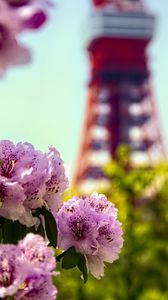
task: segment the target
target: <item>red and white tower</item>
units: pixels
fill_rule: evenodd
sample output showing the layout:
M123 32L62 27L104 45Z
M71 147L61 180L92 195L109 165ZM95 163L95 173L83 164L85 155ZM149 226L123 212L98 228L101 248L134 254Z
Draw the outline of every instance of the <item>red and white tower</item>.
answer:
M87 48L90 61L90 78L88 86L88 92L83 130L81 136L81 141L74 181L75 184L79 184L88 180L97 180L102 179L103 175L102 166L115 157L116 150L120 144L127 144L133 149L132 159L132 163L141 162L152 162L159 158L164 156L164 149L162 141L155 102L153 97L150 73L148 63L147 48L153 35L154 21L154 16L146 12L142 0L92 0L93 6L91 36Z

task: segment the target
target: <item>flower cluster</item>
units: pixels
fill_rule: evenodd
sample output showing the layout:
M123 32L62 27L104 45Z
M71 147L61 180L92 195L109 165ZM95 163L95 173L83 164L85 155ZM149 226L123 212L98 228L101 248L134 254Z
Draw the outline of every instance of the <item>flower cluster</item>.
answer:
M123 243L121 225L117 218L117 210L113 204L109 202L105 196L101 194L93 193L89 196L81 197L74 197L65 202L62 199L62 193L67 188L68 183L62 161L58 152L54 147L49 147L48 152L44 153L37 150L29 143L21 143L15 144L7 140L2 140L0 143L0 233L1 231L0 243L5 243L0 245L0 299L11 297L17 300L52 300L56 299L57 291L52 282L52 277L58 274L54 272L56 265L53 250L47 246L48 244L56 248L57 246L63 250L56 258L58 262L62 259L62 267L66 269L73 268L77 266L82 274L85 283L89 272L98 279L104 275L104 267L106 262L111 263L117 259ZM18 240L24 236L26 237L20 241ZM36 236L34 232L41 234ZM16 246L11 243L18 243Z
M0 0L0 75L3 75L4 71L11 65L18 65L27 63L30 59L30 55L29 50L18 41L18 37L23 31L28 30L35 30L39 28L46 22L47 18L47 12L49 1L45 0Z
M30 233L22 240L16 245L7 244L5 245L0 245L0 298L4 299L5 297L10 296L14 296L16 300L24 299L31 300L51 300L56 299L57 291L52 282L52 275L57 275L54 271L56 267L56 264L53 251L48 246L47 248L47 244L41 236L35 235Z
M75 247L76 251L84 255L85 255L88 270L98 279L104 275L104 262L112 263L113 261L117 259L121 248L123 244L121 224L117 219L117 209L108 201L104 195L95 193L94 193L89 197L87 196L83 198L74 197L66 202L64 204L57 214L58 230L58 242L60 247L65 250L69 249L71 247Z
M48 153L43 153L37 150L29 143L19 143L15 145L12 142L5 140L0 141L0 216L14 221L17 220L21 223L29 227L35 225L39 219L33 216L33 212L40 207L46 207L55 217L58 210L62 205L62 192L67 188L68 183L62 161L58 152L54 147L49 147Z

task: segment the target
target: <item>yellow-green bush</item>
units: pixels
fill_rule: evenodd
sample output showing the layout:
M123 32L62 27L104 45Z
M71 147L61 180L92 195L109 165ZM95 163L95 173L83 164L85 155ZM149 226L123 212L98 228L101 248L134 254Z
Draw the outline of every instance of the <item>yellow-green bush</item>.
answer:
M59 290L58 300L153 300L168 300L168 236L167 232L168 228L168 163L163 163L154 167L144 167L131 169L126 167L127 160L118 160L118 162L114 161L108 166L105 171L108 175L111 181L111 187L107 192L108 199L115 203L119 210L119 219L123 222L124 236L124 245L119 260L106 267L105 277L99 281L90 276L87 283L84 285L78 271L65 271L56 279Z

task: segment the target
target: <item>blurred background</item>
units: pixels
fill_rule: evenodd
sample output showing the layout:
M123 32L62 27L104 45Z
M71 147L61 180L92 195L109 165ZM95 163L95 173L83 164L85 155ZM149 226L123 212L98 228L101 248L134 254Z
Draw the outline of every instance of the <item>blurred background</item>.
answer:
M89 27L88 17L91 11L91 1L63 0L56 4L47 26L35 34L28 33L22 38L25 43L31 47L33 56L32 63L23 68L10 69L1 82L1 116L0 121L1 139L10 139L15 142L22 141L28 141L32 143L38 148L45 151L49 145L54 145L60 152L70 179L72 179L80 143L80 136L85 110L87 88L89 77L89 65L86 50ZM149 165L131 168L129 164L131 150L126 146L122 146L117 149L116 159L110 162L103 170L109 182L108 187L99 189L100 192L104 192L116 205L119 211L119 219L123 222L124 236L124 246L119 260L106 268L105 277L99 282L90 277L88 283L84 285L78 271L66 271L56 278L56 282L59 292L58 299L67 300L168 300L168 269L168 238L167 234L168 222L168 164L166 160L153 165ZM152 75L152 86L161 121L161 128L164 143L167 148L168 140L168 128L167 124L168 104L168 90L167 86L168 62L167 58L168 48L168 43L166 30L168 25L168 1L146 0L146 5L149 11L155 14L157 18L154 37L148 49L150 70ZM78 185L65 194L65 199L75 192L79 194Z
M38 148L42 150L46 150L48 146L52 144L60 151L66 166L68 174L71 177L78 151L79 137L81 130L86 100L86 89L89 77L88 70L88 58L85 50L86 46L86 39L88 35L88 19L91 9L91 1L87 0L83 1L73 0L69 1L63 0L57 2L47 25L35 34L29 33L24 36L25 43L31 47L33 54L33 59L31 64L24 67L9 70L8 73L1 82L1 109L2 113L0 119L1 139L10 139L16 142L21 140L31 142ZM153 79L154 92L157 102L159 108L164 137L165 144L168 143L167 115L168 111L168 99L167 78L168 62L167 58L168 46L166 31L168 24L168 4L166 0L146 0L146 4L150 11L157 15L157 19L154 38L149 48L150 58L150 66Z

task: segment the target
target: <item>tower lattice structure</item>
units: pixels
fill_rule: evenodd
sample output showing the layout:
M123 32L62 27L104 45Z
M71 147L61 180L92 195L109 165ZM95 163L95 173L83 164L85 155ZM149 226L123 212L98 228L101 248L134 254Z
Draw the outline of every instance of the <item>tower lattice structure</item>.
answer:
M147 12L142 1L134 0L92 0L93 4L93 8L91 22L91 36L87 48L89 56L90 70L90 78L88 86L86 107L78 159L74 179L76 185L91 179L97 181L103 178L104 174L102 168L107 162L115 157L117 148L121 144L128 144L132 149L131 164L141 163L151 163L160 157L164 157L164 150L158 118L155 100L153 96L150 72L148 62L147 48L153 35L154 23L155 19L153 15Z

